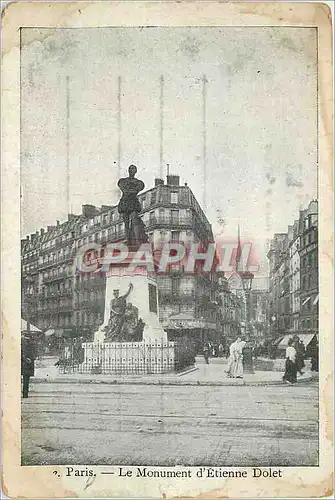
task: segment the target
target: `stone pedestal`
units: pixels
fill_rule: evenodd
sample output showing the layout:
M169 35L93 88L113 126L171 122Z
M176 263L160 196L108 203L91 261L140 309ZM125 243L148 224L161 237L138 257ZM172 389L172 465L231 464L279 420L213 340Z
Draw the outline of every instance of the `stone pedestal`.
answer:
M130 284L134 285L132 290L127 298L127 302L138 308L138 314L145 324L143 334L143 341L147 342L154 341L167 341L167 334L162 327L159 321L159 310L157 286L154 272L149 273L145 266L135 268L132 272L130 267L134 254L130 253L126 262L121 264L111 266L106 278L104 322L95 334L94 339L95 342L101 342L105 341L105 334L104 329L108 324L110 313L110 305L113 295L114 289L119 290L119 295L122 296L127 293Z
M78 370L83 373L99 374L161 374L181 371L194 363L194 354L190 343L184 342L168 342L167 335L159 321L159 310L157 286L154 272L148 272L145 266L132 269L129 265L134 255L130 255L127 263L112 266L107 276L106 283L104 322L94 336L94 342L81 344L84 350L84 361ZM138 318L142 319L145 324L143 334L143 340L139 342L106 342L104 329L108 324L110 316L110 305L114 295L114 290L118 290L120 298L128 293L130 283L133 287L126 299L127 304L130 303L138 309Z

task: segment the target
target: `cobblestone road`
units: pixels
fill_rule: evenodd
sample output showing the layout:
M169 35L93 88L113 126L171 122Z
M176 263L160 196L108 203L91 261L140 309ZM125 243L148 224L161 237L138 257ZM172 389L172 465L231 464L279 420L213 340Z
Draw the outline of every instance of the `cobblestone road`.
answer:
M253 466L318 465L318 390L316 384L293 386L250 387L156 386L136 386L126 385L33 383L29 398L22 401L22 465L47 464L102 464L170 466L174 465Z

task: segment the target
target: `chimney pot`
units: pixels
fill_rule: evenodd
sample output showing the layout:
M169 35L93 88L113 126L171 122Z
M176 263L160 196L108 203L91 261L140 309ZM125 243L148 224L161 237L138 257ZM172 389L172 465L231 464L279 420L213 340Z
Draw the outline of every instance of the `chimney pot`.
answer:
M180 177L177 175L167 175L167 184L170 185L175 186L179 186L180 181Z

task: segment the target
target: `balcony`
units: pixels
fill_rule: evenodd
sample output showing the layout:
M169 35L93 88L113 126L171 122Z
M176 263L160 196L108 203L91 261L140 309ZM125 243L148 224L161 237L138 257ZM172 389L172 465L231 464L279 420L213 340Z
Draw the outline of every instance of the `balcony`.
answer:
M72 303L68 304L64 304L59 306L58 308L58 312L72 312L73 308Z
M180 291L176 293L171 290L159 290L158 294L159 298L159 302L163 304L166 304L171 303L169 304L184 302L194 302L195 298L195 294L194 290L186 291L184 292Z
M57 300L61 297L72 297L73 293L72 289L66 289L62 290L53 292L49 292L46 294L42 293L38 294L38 298L40 301Z
M70 277L74 277L72 273L63 272L65 273L60 273L56 275L46 278L43 279L43 283L45 283L45 284L63 280Z
M193 227L193 216L183 217L171 217L159 216L155 216L148 219L150 220L144 221L146 228L151 229L157 227L157 226L162 227L172 228L187 227Z
M70 249L72 250L68 253L70 254L65 255L60 258L55 258L57 259L50 260L47 262L40 263L39 266L38 266L40 270L42 270L49 267L63 263L71 261L75 255L76 251L76 249Z

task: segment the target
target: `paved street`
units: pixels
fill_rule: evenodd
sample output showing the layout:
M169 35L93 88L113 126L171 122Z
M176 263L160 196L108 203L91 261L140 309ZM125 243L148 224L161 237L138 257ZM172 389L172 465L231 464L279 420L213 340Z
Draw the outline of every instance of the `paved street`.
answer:
M82 384L41 383L32 383L30 398L22 400L22 461L23 465L46 464L71 464L170 465L258 466L317 465L318 458L318 390L316 382L294 386L241 386L231 387Z

